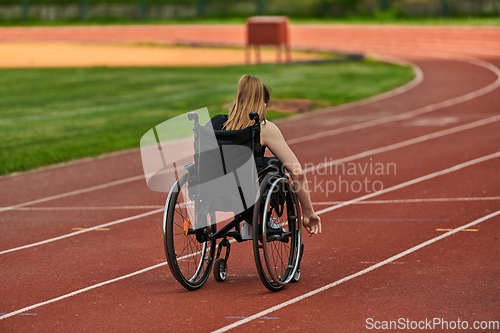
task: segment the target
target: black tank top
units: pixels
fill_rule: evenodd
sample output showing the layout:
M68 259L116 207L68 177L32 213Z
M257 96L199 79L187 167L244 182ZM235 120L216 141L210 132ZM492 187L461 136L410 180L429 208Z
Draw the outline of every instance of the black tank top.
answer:
M212 128L215 130L223 130L223 127L225 123L228 119L228 115L219 114L211 118L210 120L212 124ZM261 156L264 156L265 151L266 147L264 145L261 149Z
M213 129L216 130L223 130L223 126L228 119L228 115L219 114L211 118L210 120L212 124Z

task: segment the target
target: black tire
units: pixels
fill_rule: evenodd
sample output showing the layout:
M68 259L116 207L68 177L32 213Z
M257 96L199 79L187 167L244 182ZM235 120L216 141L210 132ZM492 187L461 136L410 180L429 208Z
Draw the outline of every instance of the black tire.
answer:
M265 200L265 194L269 187L271 180L280 177L275 173L269 173L261 182L257 200L254 206L253 221L252 227L253 229L253 245L254 259L259 277L266 288L271 291L278 291L284 287L275 283L267 273L264 254L261 239L262 213Z
M214 277L217 282L224 282L227 276L227 264L225 259L223 258L219 258L215 260L213 269L213 273Z
M260 186L259 196L254 208L253 233L253 241L254 257L259 277L269 291L279 291L292 280L298 267L298 260L300 256L299 244L301 243L301 224L300 207L288 179L273 173L265 177ZM272 228L275 224L278 228Z
M194 229L188 227L193 225L188 216L194 216L192 201L189 197L188 180L188 174L185 174L175 183L171 190L167 199L164 216L164 246L169 268L171 272L178 282L184 287L189 290L196 290L203 286L210 274L216 247L215 241L210 241L200 242L194 234L184 232L185 226L187 230L191 231ZM201 229L207 232L215 233L215 225ZM208 222L215 220L214 216L207 215Z
M304 245L302 242L301 247L301 251L299 261L299 265L291 281L289 282L294 283L300 282L299 281L301 276L301 272L300 263L303 255Z

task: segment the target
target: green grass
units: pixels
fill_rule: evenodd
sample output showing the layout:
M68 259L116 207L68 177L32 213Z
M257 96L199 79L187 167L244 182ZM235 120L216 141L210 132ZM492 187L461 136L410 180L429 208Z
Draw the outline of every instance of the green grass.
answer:
M382 13L374 17L362 17L338 18L310 19L291 19L291 23L296 24L311 24L309 23L318 24L389 24L396 25L400 24L405 25L420 25L437 26L442 25L451 26L455 25L460 26L500 26L500 17L453 17L419 18L400 18Z
M380 13L372 17L355 16L342 18L329 17L323 18L290 18L291 24L382 24L425 25L432 26L440 25L451 26L455 25L460 26L500 26L500 17L458 17L404 18L396 17L390 14ZM0 26L69 26L73 25L80 26L105 25L129 25L146 24L150 25L169 24L245 24L246 17L230 17L228 18L206 18L202 19L196 18L177 19L145 20L111 18L101 19L90 19L86 21L82 21L78 19L49 21L29 20L0 20Z
M89 156L96 156L104 153L139 147L139 140L147 130L171 117L207 106L212 115L228 111L223 107L233 100L239 78L244 74L256 75L271 88L274 98L306 98L314 101L316 107L336 105L372 96L399 86L412 79L413 75L411 68L376 62L368 60L357 62L220 67L186 68L80 68L58 69L0 69L0 174L4 175ZM269 119L276 119L285 115L278 112L269 112Z

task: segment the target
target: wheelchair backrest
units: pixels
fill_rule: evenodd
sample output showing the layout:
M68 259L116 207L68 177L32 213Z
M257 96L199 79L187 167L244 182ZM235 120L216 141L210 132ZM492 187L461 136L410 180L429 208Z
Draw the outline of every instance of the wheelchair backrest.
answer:
M261 169L262 152L259 140L260 136L260 126L257 118L254 126L238 131L213 131L208 110L204 108L187 114L171 118L155 126L145 133L141 139L141 156L147 186L154 191L171 193L182 186L181 181L187 181L187 186L182 188L185 207L194 207L194 209L187 209L190 219L195 221L199 213L209 213L217 211L241 213L254 205L258 188L257 174ZM176 189L173 184L181 184ZM211 223L220 222L210 219ZM221 218L226 215L221 214Z
M257 176L259 169L256 165L255 156L260 157L260 143L256 142L252 127L239 130L228 131L224 130L214 130L209 126L199 126L198 135L195 141L196 148L195 161L197 169L199 188L197 194L204 204L200 205L200 211L231 211L237 214L254 205L257 187ZM216 142L212 139L215 134Z

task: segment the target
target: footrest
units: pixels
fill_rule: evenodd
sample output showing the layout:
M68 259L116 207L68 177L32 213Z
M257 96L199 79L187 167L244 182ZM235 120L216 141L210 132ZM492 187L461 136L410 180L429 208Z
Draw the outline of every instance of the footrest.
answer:
M247 241L242 238L241 233L240 233L236 231L229 231L226 235L227 237L231 237L235 239L238 243L240 243L244 241Z

